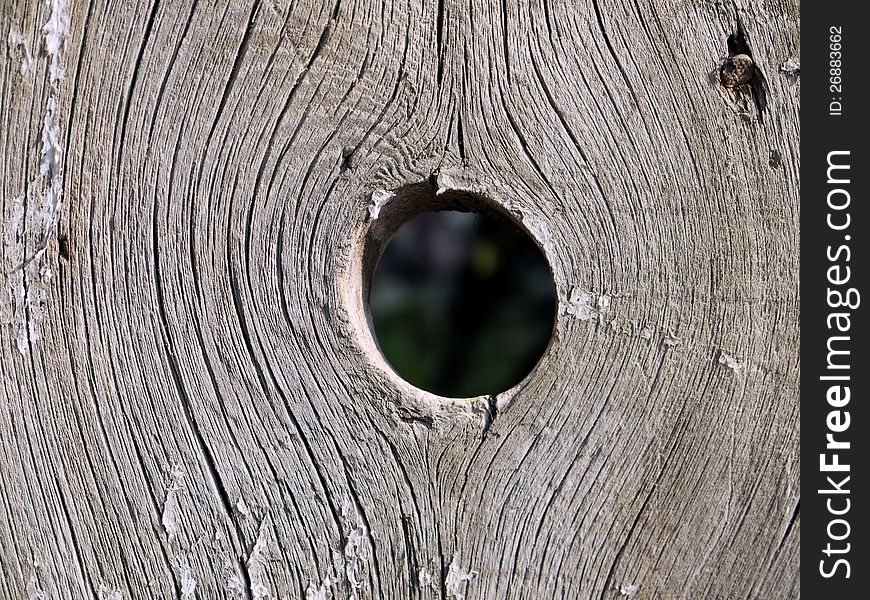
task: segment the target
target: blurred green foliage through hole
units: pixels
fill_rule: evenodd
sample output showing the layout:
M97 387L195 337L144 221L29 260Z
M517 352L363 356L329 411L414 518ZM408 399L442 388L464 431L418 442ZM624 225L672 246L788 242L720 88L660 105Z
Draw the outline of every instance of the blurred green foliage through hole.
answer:
M519 383L539 361L551 338L556 310L555 285L544 255L528 234L506 218L491 214L446 211L421 214L401 227L387 245L375 269L370 289L369 305L375 336L385 357L399 375L417 387L442 396L458 398L501 393Z

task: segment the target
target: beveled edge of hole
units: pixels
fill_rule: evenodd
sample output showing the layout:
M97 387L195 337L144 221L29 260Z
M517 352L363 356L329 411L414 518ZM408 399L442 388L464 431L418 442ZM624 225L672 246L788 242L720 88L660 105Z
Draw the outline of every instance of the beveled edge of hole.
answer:
M485 428L498 410L502 410L527 385L549 353L556 339L559 311L558 287L551 259L540 239L519 219L496 200L470 190L437 188L433 179L404 185L391 191L389 200L382 204L376 219L367 214L354 239L349 271L345 283L345 294L352 323L356 331L356 338L372 365L379 368L400 393L401 409L411 417L427 421L445 416L474 416L483 417ZM505 219L525 233L535 243L545 260L552 280L555 299L552 330L549 341L534 367L514 386L496 394L456 398L440 396L411 384L396 371L383 354L375 334L368 301L375 268L388 243L400 228L421 214L442 211L474 212Z

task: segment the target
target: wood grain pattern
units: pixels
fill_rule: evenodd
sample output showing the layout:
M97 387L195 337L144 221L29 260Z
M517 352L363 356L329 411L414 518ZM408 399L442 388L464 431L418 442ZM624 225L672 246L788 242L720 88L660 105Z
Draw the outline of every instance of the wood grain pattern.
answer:
M799 80L778 67L799 55L798 3L623 0L397 3L369 1L181 0L13 0L0 6L0 127L3 252L0 279L0 598L709 598L799 598L799 346L798 301ZM400 381L378 358L360 312L360 262L372 195L413 185L481 193L506 208L538 238L551 264L562 304L552 346L525 383L495 399L450 401L425 395ZM740 37L756 66L754 83L728 89L717 81L731 35Z

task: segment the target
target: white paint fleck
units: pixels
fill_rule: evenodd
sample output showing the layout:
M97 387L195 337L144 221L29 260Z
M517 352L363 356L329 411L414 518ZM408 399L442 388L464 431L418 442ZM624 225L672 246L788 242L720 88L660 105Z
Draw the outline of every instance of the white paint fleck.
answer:
M240 496L236 503L236 509L240 515L246 518L250 516L250 510L245 501L244 497Z
M729 355L724 352L720 352L718 362L723 365L730 369L735 373L739 373L743 367L743 363L737 359Z
M314 582L310 583L306 591L306 600L328 600L331 596L330 589L333 583L330 577L326 575L320 585L316 586Z
M423 588L430 587L434 585L434 580L427 566L422 566L418 571L418 579L419 587Z
M368 207L369 214L372 220L376 220L379 216L381 208L394 197L395 193L391 191L381 190L377 190L371 194L371 203Z
M232 570L232 566L228 570L231 574L227 577L226 584L226 591L229 597L239 599L245 598L246 594L246 588L240 576Z
M570 294L566 311L568 314L572 315L581 320L587 320L591 319L595 316L597 316L597 312L594 307L592 300L593 297L591 293L582 291L577 288L573 288Z
M271 592L269 586L263 582L259 581L251 584L251 593L254 600L266 600L271 598Z
M16 337L16 344L17 348L22 355L26 355L30 348L29 327L25 324L23 324L19 327L18 334Z
M166 493L161 521L164 528L169 538L170 542L174 540L178 532L178 517L180 513L178 503L178 495L184 489L183 481L185 474L182 466L176 463L170 466L169 475L169 482L166 488Z
M641 331L639 336L643 339L647 340L651 340L653 335L653 332L648 327L644 327Z
M666 337L664 338L662 342L665 346L673 348L682 345L682 339L677 337L674 332L669 330Z
M794 57L789 57L780 67L780 71L786 73L788 76L795 77L800 74L800 60Z
M347 541L343 550L344 566L344 573L348 584L355 590L361 590L366 586L365 572L369 554L369 548L367 531L364 525L358 523L359 519L351 502L346 502L342 509L342 518L345 527L349 532L346 537Z
M573 286L568 298L564 309L566 313L571 315L580 320L596 320L602 323L611 305L611 296L604 294L599 295L593 292L585 291Z
M474 577L478 575L477 571L462 569L459 565L459 558L455 553L450 564L445 582L445 586L447 597L456 600L464 600L468 584Z
M254 600L266 600L272 598L270 589L268 585L268 578L266 572L266 565L271 559L269 536L269 521L267 516L260 524L256 541L252 551L246 562L251 584L251 595Z
M345 569L345 574L348 582L354 589L361 590L365 585L365 579L360 576L360 572L363 568L368 558L368 542L364 526L360 525L353 529L347 536L347 542L344 549Z
M479 572L470 570L466 571L459 566L459 557L454 553L453 558L450 562L450 566L447 570L447 577L444 581L444 585L447 592L447 597L456 600L465 600L465 593L469 582L477 576Z
M193 596L197 584L196 580L193 576L189 563L188 558L184 556L178 556L176 560L177 560L180 582L180 600L190 600Z
M26 587L26 589L28 600L48 600L47 594L41 589L37 575L34 572L31 576Z
M640 589L638 585L630 584L620 586L620 595L628 597L633 597L638 593Z
M22 62L20 68L20 72L22 76L26 76L33 62L33 55L30 48L30 43L22 34L15 24L10 29L8 36L8 43L13 49L20 48Z
M423 565L418 571L418 582L420 590L428 588L435 590L440 589L440 576L436 577L433 573L440 573L440 568L435 559L432 559L428 565Z
M102 583L98 587L98 600L123 600L122 593L118 588L110 587Z
M603 316L609 308L611 301L610 296L603 294L598 299L598 308L599 314Z

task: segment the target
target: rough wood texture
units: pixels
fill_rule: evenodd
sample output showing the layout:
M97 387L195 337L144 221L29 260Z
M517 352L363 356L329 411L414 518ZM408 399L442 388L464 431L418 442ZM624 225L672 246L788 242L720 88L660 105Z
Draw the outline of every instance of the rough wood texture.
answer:
M0 9L0 129L3 244L0 286L2 397L0 404L0 598L131 598L794 598L799 596L798 79L779 65L800 55L797 1L616 0L411 3L209 0L5 0ZM519 387L494 399L448 401L414 391L383 366L360 313L360 258L372 200L408 184L477 191L505 207L539 239L554 270L561 307L553 343L537 369ZM755 61L752 79L732 68L728 88L720 80L723 60L740 53Z

